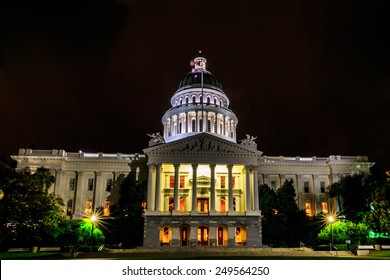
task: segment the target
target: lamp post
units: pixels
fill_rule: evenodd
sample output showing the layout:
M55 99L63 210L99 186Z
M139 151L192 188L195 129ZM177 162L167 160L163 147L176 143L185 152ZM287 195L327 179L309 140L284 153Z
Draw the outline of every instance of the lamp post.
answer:
M334 218L333 216L329 216L328 221L329 219L331 234L331 239L330 250L332 253L333 245L333 240L334 242L333 235L333 226Z
M91 227L92 225L91 234L91 238L90 251L92 254L93 248L93 237L94 227L97 217L94 215L92 215L90 219L91 221Z

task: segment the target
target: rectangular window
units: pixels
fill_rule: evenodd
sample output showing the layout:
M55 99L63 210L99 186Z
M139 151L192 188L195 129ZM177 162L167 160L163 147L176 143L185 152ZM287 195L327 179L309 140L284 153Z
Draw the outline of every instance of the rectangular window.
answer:
M321 193L325 193L325 182L321 181L320 184L320 191Z
M185 186L185 176L180 176L180 188L184 188Z
M201 199L197 199L197 208L198 212L208 212L208 202L209 202L208 198L199 198Z
M107 179L106 186L106 191L109 192L111 191L113 183L113 179Z
M174 209L174 198L173 197L169 197L169 211L173 211Z
M93 191L94 187L94 179L90 178L89 180L88 178L88 191Z
M110 202L111 201L107 200L106 199L103 212L103 216L110 216Z
M232 177L232 188L235 188L235 177Z
M69 191L74 191L75 187L75 185L76 179L74 178L70 178L69 183Z
M310 202L306 202L305 205L305 211L307 216L311 216L311 203Z
M179 208L180 212L184 212L185 210L185 201L184 197L180 197L180 204L179 202L180 206L179 204L180 207Z
M321 205L322 209L322 213L327 214L328 212L328 206L327 202L322 202Z
M221 197L220 206L220 211L222 212L226 212L226 201L225 197Z
M85 204L85 213L84 213L86 216L90 216L92 212L92 202L91 200L87 200Z
M226 184L225 186L226 182L225 179L227 178L225 176L221 176L220 178L221 184L220 182L221 186L219 187L224 188L226 188Z
M170 176L170 178L169 187L173 189L174 187L174 176Z
M304 191L305 193L309 193L309 182L304 182Z
M67 201L67 216L71 216L72 214L73 204L73 200L71 199Z

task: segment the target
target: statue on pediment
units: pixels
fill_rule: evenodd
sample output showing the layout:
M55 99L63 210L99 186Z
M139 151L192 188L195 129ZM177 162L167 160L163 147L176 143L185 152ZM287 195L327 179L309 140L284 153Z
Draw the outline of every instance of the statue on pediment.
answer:
M147 135L152 138L149 141L149 146L153 146L158 144L162 144L166 142L165 141L162 135L158 132L155 133L151 134L147 134Z
M246 134L246 139L240 140L241 144L242 145L249 146L249 147L257 149L257 144L254 140L258 139L257 138L257 137L252 136L248 134Z

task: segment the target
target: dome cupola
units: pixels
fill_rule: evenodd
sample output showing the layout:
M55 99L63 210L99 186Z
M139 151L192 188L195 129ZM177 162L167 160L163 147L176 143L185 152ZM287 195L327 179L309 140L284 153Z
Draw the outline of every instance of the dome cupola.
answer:
M229 100L222 89L222 86L214 75L206 69L207 60L202 57L197 57L191 62L192 70L180 82L178 88L171 99L171 107L165 114L162 119L164 127L164 138L165 142L169 142L187 137L199 133L209 133L231 141L236 142L236 128L238 120L233 112L228 108L229 104Z

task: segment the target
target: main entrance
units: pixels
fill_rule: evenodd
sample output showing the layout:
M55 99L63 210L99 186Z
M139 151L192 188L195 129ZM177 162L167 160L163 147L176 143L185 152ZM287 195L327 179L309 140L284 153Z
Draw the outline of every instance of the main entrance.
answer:
M209 246L209 231L208 227L204 226L202 226L198 228L198 246Z

